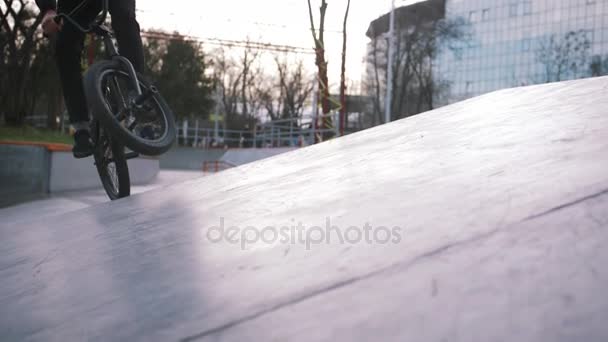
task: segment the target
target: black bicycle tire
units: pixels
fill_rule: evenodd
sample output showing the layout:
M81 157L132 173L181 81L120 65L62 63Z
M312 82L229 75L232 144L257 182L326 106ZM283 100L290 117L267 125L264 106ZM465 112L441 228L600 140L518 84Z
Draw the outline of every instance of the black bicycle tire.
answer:
M89 106L94 117L99 120L105 129L116 139L125 146L138 153L144 155L156 156L166 152L174 145L176 138L175 120L173 113L165 101L159 93L152 95L166 121L166 133L163 139L156 141L152 141L146 140L131 134L123 128L106 104L100 84L100 77L103 72L107 70L115 70L125 74L121 67L121 64L115 61L103 60L92 65L87 71L84 76L84 88ZM143 76L138 73L137 76L141 84L147 87L152 86Z
M130 196L130 177L128 165L125 155L123 146L115 141L110 140L113 161L116 169L116 174L118 182L118 187L117 192L112 185L111 177L105 168L103 150L99 141L100 133L98 124L94 123L91 128L94 132L95 139L94 154L93 154L97 171L104 189L111 201Z

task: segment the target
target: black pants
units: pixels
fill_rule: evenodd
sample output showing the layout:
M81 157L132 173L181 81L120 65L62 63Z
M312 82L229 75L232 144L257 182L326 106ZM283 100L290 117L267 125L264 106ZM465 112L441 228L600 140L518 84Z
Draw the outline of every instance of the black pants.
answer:
M63 28L57 35L55 54L65 101L69 115L71 124L81 124L89 121L88 109L83 88L81 60L84 41L84 34L66 21ZM139 24L136 19L135 6L135 0L109 0L109 10L112 21L112 28L116 36L119 53L129 59L138 72L143 73L144 65L143 50ZM88 0L88 3L75 14L75 19L85 28L100 13L102 4L100 0ZM84 0L58 0L58 13L68 13Z

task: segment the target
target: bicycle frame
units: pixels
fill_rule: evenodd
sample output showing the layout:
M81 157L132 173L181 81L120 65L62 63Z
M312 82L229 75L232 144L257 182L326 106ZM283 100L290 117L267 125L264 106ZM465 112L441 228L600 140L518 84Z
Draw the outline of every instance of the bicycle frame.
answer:
M101 37L102 37L106 54L106 58L117 61L123 65L128 73L133 84L134 89L136 89L138 97L137 102L143 102L148 95L149 94L142 94L142 92L136 72L132 64L129 60L118 53L112 39L112 34L111 30L103 25L107 17L109 6L109 0L102 0L102 14L92 23L86 28L80 25L73 17L81 8L91 0L84 0L69 13L59 13L54 19L58 24L62 18L75 27L80 31L84 33L92 33Z

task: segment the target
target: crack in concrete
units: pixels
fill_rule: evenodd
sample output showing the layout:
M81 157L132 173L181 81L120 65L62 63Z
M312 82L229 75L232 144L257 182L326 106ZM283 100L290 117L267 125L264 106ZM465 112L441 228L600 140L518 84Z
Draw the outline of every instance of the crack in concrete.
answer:
M547 210L540 213L529 216L520 221L523 222L531 220L550 214L584 202L588 200L593 199L600 197L604 195L608 195L608 189L606 189L596 193L580 198L570 202L565 203Z
M374 271L350 278L312 291L287 301L279 303L270 307L256 312L238 319L208 330L180 339L180 342L187 342L194 341L212 335L286 307L299 303L317 296L349 285L361 281L366 280L381 274L399 270L400 271L407 270L423 260L432 258L453 249L488 239L497 234L520 224L567 208L591 199L597 198L608 194L608 189L601 191L555 207L540 213L529 216L519 221L514 222L505 226L501 226L504 219L500 221L499 227L466 239L446 244L426 252L406 261L399 261Z
M180 339L180 342L188 342L197 340L202 338L222 331L272 312L304 301L322 294L328 292L341 288L360 281L368 279L380 274L389 272L397 269L402 270L410 268L422 260L434 257L448 250L464 245L485 239L509 227L501 227L467 239L447 244L434 249L417 256L407 261L399 261L374 271L357 276L317 289L288 301L279 303L266 309L262 310L203 332Z

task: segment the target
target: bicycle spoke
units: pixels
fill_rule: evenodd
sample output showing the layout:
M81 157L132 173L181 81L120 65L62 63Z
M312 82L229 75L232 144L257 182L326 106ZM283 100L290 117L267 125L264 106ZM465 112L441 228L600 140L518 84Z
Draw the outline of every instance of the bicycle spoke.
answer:
M154 94L144 99L141 104L135 105L134 101L137 96L130 82L130 76L124 72L116 70L105 73L104 83L110 90L105 94L107 103L111 103L110 109L115 119L122 127L122 129L129 132L129 134L145 141L158 141L163 139L168 134L168 123L163 111L162 106ZM149 91L147 87L140 83L143 92Z
M138 124L137 120L135 120L129 124L128 128L129 130L133 130Z
M124 96L121 89L119 82L116 77L112 77L112 85L114 88L114 93L119 96L119 101L122 106L121 105L120 111L122 112L126 110L128 108L127 101Z
M115 163L112 163L107 165L106 169L108 172L108 174L112 184L111 184L115 193L118 193L118 180Z

